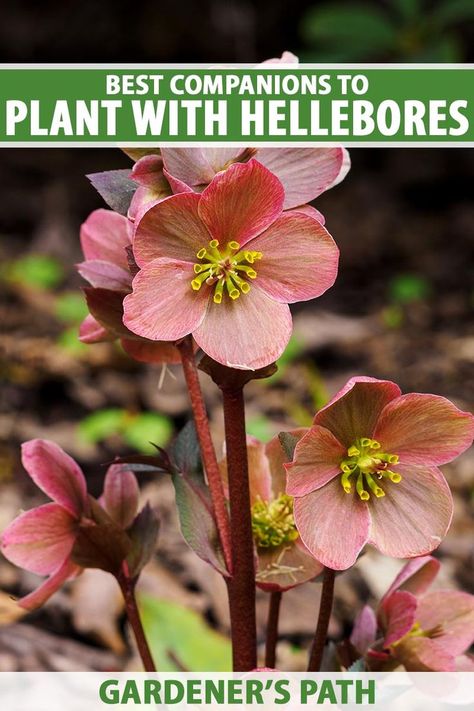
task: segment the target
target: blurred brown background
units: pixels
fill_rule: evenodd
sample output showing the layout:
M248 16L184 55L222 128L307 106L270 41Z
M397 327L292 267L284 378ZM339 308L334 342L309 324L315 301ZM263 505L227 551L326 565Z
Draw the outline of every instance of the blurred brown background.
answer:
M474 204L472 197L474 151L459 149L359 149L351 151L353 167L345 181L316 202L341 250L341 269L335 287L319 300L295 308L295 335L275 377L248 387L248 422L251 433L266 439L283 428L309 424L313 413L352 374L367 374L396 380L405 391L433 392L451 397L461 408L473 411ZM159 370L132 363L115 345L79 346L76 331L85 310L73 265L81 259L78 236L80 223L102 203L83 174L131 165L126 156L115 150L14 149L0 151L0 376L0 530L22 509L43 500L20 467L19 444L37 435L55 440L81 462L94 494L101 490L104 464L116 453L149 451L149 439L164 445L188 417L187 398L178 368L166 374L161 388ZM408 1L335 3L296 2L290 8L283 2L118 3L107 0L100 3L4 2L0 11L0 54L3 62L258 62L289 49L308 61L473 61L473 23L469 3ZM0 670L116 668L137 664L127 645L122 610L113 582L104 574L88 573L33 615L20 619L8 596L29 591L37 579L0 560ZM164 516L159 550L144 579L144 587L162 603L163 626L171 613L189 625L186 613L195 613L209 626L227 634L225 593L218 579L186 548L177 530L170 483L142 477L144 498L151 497ZM439 551L444 563L441 583L474 592L473 553L474 458L471 451L445 470L456 497L455 522ZM345 634L361 602L381 595L398 565L371 552L349 573L339 577L332 636ZM288 594L283 604L280 666L299 669L316 619L319 585L309 585ZM218 395L203 376L217 444L223 440ZM165 637L164 662L173 668L173 654L182 653L183 641ZM266 600L259 600L262 632Z

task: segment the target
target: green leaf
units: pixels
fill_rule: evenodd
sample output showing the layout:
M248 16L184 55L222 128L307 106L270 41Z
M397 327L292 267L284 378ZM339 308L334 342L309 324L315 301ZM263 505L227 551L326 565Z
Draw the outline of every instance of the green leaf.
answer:
M120 169L91 174L86 176L110 208L123 215L126 215L133 196L138 186L134 181L130 179L130 169Z
M39 254L30 254L7 264L2 270L2 276L8 280L14 282L27 286L47 290L55 288L64 278L64 270L60 263L52 257Z
M405 20L412 20L419 17L421 13L422 9L422 4L421 0L394 0L393 4L395 8L399 13L401 17Z
M55 312L58 319L64 322L73 324L80 323L89 313L85 300L81 293L75 292L67 292L58 296L55 303Z
M190 420L186 424L178 434L171 448L171 457L178 470L183 473L202 472L202 466L200 448L194 421Z
M299 438L295 436L288 432L281 432L278 436L281 444L289 461L293 460L295 447L299 440Z
M198 613L176 603L152 597L141 593L139 597L139 605L146 636L158 669L163 672L178 671L178 666L173 662L173 657L177 658L182 666L190 671L200 671L227 672L231 671L231 646L229 640L208 626Z
M79 340L79 334L77 325L65 330L58 336L57 341L58 346L69 352L70 354L79 356L86 353L88 350L88 346Z
M425 277L412 274L401 274L391 280L389 287L389 292L390 298L394 303L405 304L423 300L430 296L431 288L429 281Z
M310 9L304 18L302 28L303 37L308 42L316 45L320 51L324 49L323 45L329 48L344 46L347 51L364 48L366 53L377 51L385 51L393 47L397 33L386 14L375 7L359 3L336 5L331 3L323 6Z
M122 431L125 411L116 407L107 409L98 410L84 418L78 425L78 432L81 439L88 443L96 444L114 435L118 434Z
M365 672L367 669L364 658L360 658L354 662L353 663L348 669L348 672Z
M129 538L131 542L131 549L128 554L127 560L130 574L133 578L139 575L144 566L151 560L155 551L160 526L160 522L157 514L152 508L148 502L134 520L127 532Z
M270 420L265 415L261 414L249 418L246 425L246 430L248 434L253 436L264 443L268 441L275 435L274 426Z
M138 451L144 454L152 454L156 452L154 445L163 446L168 442L173 432L173 426L170 419L157 413L150 412L146 412L131 418L124 427L123 432L124 441L129 445Z
M462 61L462 52L460 44L457 38L453 35L446 34L444 37L439 37L435 38L429 43L415 52L409 54L410 60L422 63L454 63Z
M436 3L430 13L430 20L442 27L457 23L466 22L474 19L474 4L473 0L446 0L441 3Z

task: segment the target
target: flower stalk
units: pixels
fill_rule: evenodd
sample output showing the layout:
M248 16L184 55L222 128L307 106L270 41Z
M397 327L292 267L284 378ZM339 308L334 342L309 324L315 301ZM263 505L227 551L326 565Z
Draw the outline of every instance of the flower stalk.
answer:
M224 488L209 427L209 423L194 356L192 338L188 335L178 345L184 373L192 408L203 461L209 485L216 524L227 568L231 573L232 569L231 540L229 518L225 498Z
M318 620L316 630L311 649L308 667L308 671L315 672L320 671L329 624L333 603L334 591L335 571L327 567L323 571L323 579L321 597Z
M221 385L223 397L230 507L232 558L232 576L228 583L229 594L234 671L250 671L257 666L256 651L255 570L254 547L251 522L248 459L247 455L243 387L238 385L228 387Z
M136 580L131 579L126 569L126 564L124 564L123 569L117 577L117 581L119 585L124 599L126 612L128 620L133 631L137 646L145 671L150 672L156 672L157 670L144 631L135 595Z
M281 591L270 592L266 637L265 660L265 667L274 669L276 665L276 649L278 641L278 634L279 618L282 595Z

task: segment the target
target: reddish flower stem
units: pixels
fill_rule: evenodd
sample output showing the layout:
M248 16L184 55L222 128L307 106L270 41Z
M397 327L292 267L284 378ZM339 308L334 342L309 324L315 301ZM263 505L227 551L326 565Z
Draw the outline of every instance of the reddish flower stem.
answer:
M318 620L314 638L311 649L309 662L308 671L316 672L320 670L329 624L333 603L334 591L335 571L325 566L323 576L323 580L320 604Z
M280 607L282 596L282 591L271 592L270 595L268 615L266 637L265 662L266 667L274 669L276 665L276 650L278 639L278 631Z
M232 556L232 577L228 582L234 671L250 671L257 667L256 650L255 572L254 549L251 520L250 498L246 438L243 387L227 388L221 387L223 397L230 509Z
M135 591L136 582L122 572L116 577L119 584L125 603L126 614L133 631L140 656L142 660L145 671L153 672L157 671L143 628L136 600Z
M188 336L176 345L180 352L184 374L188 390L192 408L203 461L209 485L216 524L227 568L231 573L232 569L231 540L229 519L221 474L219 468L210 431L208 418L195 361L192 338Z

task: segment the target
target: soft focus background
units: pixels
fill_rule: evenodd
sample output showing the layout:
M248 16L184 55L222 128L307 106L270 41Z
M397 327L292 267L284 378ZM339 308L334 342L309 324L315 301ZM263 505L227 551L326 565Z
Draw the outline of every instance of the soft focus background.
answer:
M472 198L474 151L463 149L360 149L351 151L353 167L345 182L316 201L341 249L341 270L336 286L321 299L295 309L295 334L275 377L247 388L249 431L265 440L281 429L309 424L314 413L352 374L365 374L397 380L404 391L434 392L452 398L461 409L473 410L474 203ZM76 331L85 311L74 263L80 261L79 226L91 210L103 205L83 174L131 165L125 155L113 150L16 149L0 151L0 370L2 381L0 405L0 531L20 511L43 501L20 466L19 443L33 437L52 438L80 461L94 493L100 493L105 463L118 453L149 452L149 440L164 446L188 417L187 397L178 368L166 373L160 388L161 370L132 363L115 345L81 346ZM289 49L308 61L473 61L474 7L472 0L314 3L306 0L290 5L282 0L251 2L203 2L79 3L66 0L62 3L2 2L0 52L2 62L91 61L114 62L259 61ZM54 597L42 611L24 617L9 597L28 592L38 580L0 559L0 671L22 669L63 670L137 668L115 582L104 573L89 571ZM222 669L229 663L226 593L219 578L187 549L178 532L170 482L142 478L142 491L161 511L163 523L157 555L143 576L143 587L153 598L148 628L161 668ZM438 552L444 563L440 584L474 592L473 551L474 458L472 451L444 469L455 494L455 523ZM361 603L379 598L401 564L370 552L361 558L354 570L338 578L331 634L336 639L347 633ZM319 586L311 584L287 594L283 602L279 667L302 670L317 614ZM202 377L218 446L223 442L218 395L206 377ZM259 595L259 634L262 641L267 599Z

